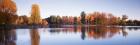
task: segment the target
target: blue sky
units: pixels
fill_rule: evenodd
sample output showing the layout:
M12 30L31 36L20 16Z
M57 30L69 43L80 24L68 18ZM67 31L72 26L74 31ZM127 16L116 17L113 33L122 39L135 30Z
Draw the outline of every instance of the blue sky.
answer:
M32 4L37 3L40 7L40 11L42 19L43 18L50 17L48 16L53 15L68 16L80 16L81 11L85 11L87 13L96 11L110 13L114 14L116 16L121 16L122 14L126 14L129 18L130 19L136 19L140 20L140 0L14 0L14 1L16 4L18 9L17 13L20 15L25 15L30 16L31 8Z

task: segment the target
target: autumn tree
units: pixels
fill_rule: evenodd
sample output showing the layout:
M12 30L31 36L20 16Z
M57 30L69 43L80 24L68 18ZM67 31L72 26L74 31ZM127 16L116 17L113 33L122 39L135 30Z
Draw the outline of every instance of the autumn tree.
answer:
M77 17L74 17L74 24L77 24Z
M17 8L16 9L16 4L11 0L1 0L0 3L0 11L10 13L16 14Z
M69 25L74 24L74 17L70 16L68 16L68 24L71 24Z
M94 24L97 25L107 25L107 18L105 13L94 12Z
M18 19L16 21L17 25L27 25L29 22L29 18L25 15L21 16L18 16Z
M17 12L16 4L11 0L0 0L0 24L15 24L15 22L17 18L16 12Z
M48 25L48 21L46 19L42 19L42 23L40 24L44 25Z
M93 25L94 23L94 16L92 12L90 15L89 13L86 17L87 23Z
M81 21L81 17L77 17L77 24L82 24Z
M109 15L108 13L108 25L118 25L119 21L118 17L117 17L110 13Z
M63 20L62 24L68 24L68 16L62 16L62 22Z
M31 14L31 18L30 16L31 20L30 19L31 22L29 23L34 24L40 24L41 23L41 19L40 14L39 5L38 4L34 4L32 5Z

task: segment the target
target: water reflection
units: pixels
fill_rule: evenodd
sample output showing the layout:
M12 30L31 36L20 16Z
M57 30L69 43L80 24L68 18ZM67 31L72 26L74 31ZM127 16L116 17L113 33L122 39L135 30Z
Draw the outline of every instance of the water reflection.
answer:
M128 34L126 30L123 29L125 28L116 27L112 27L98 26L62 26L62 30L61 28L53 29L53 28L49 31L52 33L56 33L63 32L64 33L69 32L73 32L77 33L77 32L81 33L81 39L84 40L85 38L94 39L103 39L110 38L118 34L122 34L125 38ZM55 28L56 28L56 27L55 26Z
M39 45L40 40L40 36L38 30L35 28L34 28L30 30L31 42L32 45Z
M132 29L136 30L140 29L140 27L130 27L132 26L128 27L125 29L134 30ZM125 28L125 27L124 26L124 28Z
M81 31L81 37L84 41L86 35L85 34L85 30L86 32L85 27L82 26Z
M0 29L0 45L16 45L15 40L16 42L16 31L13 29Z
M59 26L59 25L57 26L53 26L55 27L51 26L50 28L39 28L23 29L0 29L0 45L23 45L21 44L26 45L66 45L68 43L70 45L76 44L79 45L83 44L84 45L88 45L88 44L90 45L103 43L104 44L115 44L122 45L123 42L125 45L132 44L139 44L140 36L136 34L140 34L139 31L140 33L140 27L113 27L97 26L91 26L87 25L83 26L79 25L63 25ZM107 40L104 40L105 39ZM28 44L25 44L26 43Z

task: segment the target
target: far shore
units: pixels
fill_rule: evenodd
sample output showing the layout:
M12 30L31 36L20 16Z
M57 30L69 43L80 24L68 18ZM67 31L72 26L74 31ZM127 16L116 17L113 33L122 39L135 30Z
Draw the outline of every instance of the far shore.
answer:
M47 25L0 25L0 29L24 29L37 28L71 28L79 26L86 27L90 26L97 27L111 27L112 29L112 27L125 28L125 27L130 28L140 28L140 26L123 26L115 25L111 26L107 25L58 25L54 24L51 24Z

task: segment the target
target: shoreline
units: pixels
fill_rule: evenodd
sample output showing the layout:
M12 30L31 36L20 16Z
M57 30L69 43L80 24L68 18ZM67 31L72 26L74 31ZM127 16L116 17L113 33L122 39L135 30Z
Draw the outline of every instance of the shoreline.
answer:
M101 26L103 25L58 25L50 24L48 25L0 25L0 29L28 29L32 28L30 29L35 28L71 28L72 26L75 27L79 26L86 27L90 26L97 27L104 27L111 28L115 27L122 28L136 28L134 27L140 28L140 26L123 26L115 25L111 26L107 25Z

